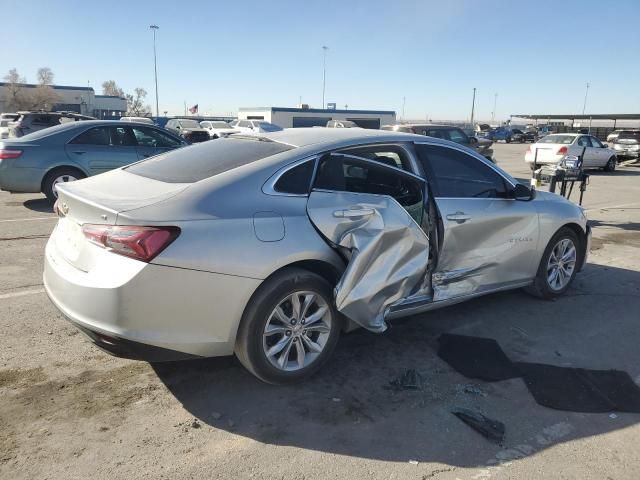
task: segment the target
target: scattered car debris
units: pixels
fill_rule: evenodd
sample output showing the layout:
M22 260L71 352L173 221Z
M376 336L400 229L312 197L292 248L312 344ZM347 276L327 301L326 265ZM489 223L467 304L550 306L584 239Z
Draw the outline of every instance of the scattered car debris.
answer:
M392 379L389 383L393 390L422 390L424 381L423 377L414 369L408 369L405 373L393 380Z
M409 460L409 462L410 464L418 466L417 465L420 463L416 460Z
M476 385L472 384L456 384L455 390L457 394L470 394L485 397L489 394Z
M503 442L505 434L505 426L502 422L489 418L478 412L464 408L457 408L451 411L451 412L461 420L486 438L499 444Z

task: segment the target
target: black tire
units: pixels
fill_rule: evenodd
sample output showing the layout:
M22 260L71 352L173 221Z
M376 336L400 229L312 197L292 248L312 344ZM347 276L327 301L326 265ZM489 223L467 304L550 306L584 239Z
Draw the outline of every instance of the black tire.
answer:
M606 172L611 172L615 171L616 167L617 161L616 157L611 157L604 168L605 173Z
M254 375L265 382L273 384L291 384L306 380L317 372L331 356L338 341L343 322L342 316L335 310L332 286L323 278L309 271L296 268L287 268L268 279L257 289L246 307L236 336L235 353L240 362ZM330 330L323 349L310 364L293 371L286 371L275 366L268 357L263 346L263 336L267 323L277 306L293 292L309 291L319 295L328 307L330 315ZM297 342L303 342L300 337Z
M510 138L506 138L505 141L506 144L511 143L511 139Z
M576 234L573 230L567 227L563 227L552 237L543 254L533 283L529 286L525 287L526 292L537 297L545 299L552 299L560 296L566 292L571 285L581 264L584 253L582 250L583 247ZM547 275L548 271L547 268L551 254L554 248L564 239L570 239L575 247L576 253L575 263L568 282L561 289L553 289L549 284Z
M45 177L42 184L42 191L50 202L53 203L57 200L57 194L55 193L53 188L55 179L61 177L72 177L77 180L86 178L86 175L78 169L71 167L60 167L62 168L57 168L48 173Z

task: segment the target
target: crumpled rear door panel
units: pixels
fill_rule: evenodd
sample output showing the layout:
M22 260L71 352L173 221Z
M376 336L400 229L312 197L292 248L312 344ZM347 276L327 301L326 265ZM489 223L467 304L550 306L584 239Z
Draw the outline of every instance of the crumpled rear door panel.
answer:
M338 311L368 330L382 333L386 328L384 317L391 306L409 298L427 294L431 285L428 273L429 253L429 239L407 210L391 197L364 193L313 191L309 197L307 209L311 221L328 242L344 254L349 263L335 290L335 300Z

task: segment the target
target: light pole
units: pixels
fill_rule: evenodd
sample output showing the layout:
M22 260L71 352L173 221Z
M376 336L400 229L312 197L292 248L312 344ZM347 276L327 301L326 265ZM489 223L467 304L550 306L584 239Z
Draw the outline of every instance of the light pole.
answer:
M474 125L474 119L475 101L476 93L476 89L474 86L473 91L473 97L472 104L471 117L470 121L472 128Z
M582 113L583 116L585 114L587 99L587 98L590 85L587 81L586 85L586 89L584 101Z
M498 94L496 92L494 95L494 104L492 114L492 121L493 123L495 119L496 109L497 98Z
M158 88L157 71L156 45L156 31L160 28L156 25L150 25L149 29L152 29L153 33L153 41L154 63L155 85L156 107L156 121L159 116Z
M322 109L325 109L325 98L326 76L326 56L328 48L327 46L322 46L323 52L323 78L322 99Z
M402 113L402 122L404 122L405 118L405 109L406 97L403 96Z

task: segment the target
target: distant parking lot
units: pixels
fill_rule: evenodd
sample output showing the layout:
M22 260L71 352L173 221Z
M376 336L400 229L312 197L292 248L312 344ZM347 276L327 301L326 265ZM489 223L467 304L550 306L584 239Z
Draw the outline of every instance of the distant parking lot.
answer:
M539 478L542 471L550 478L640 478L637 449L640 438L640 414L587 414L553 410L536 404L520 379L491 383L468 380L436 356L436 337L445 332L495 338L511 359L565 366L625 370L640 384L640 329L640 166L623 166L613 173L593 171L583 203L595 234L589 262L567 295L553 302L540 301L518 291L496 294L398 322L380 336L360 329L343 337L333 358L314 381L291 387L269 386L252 377L233 357L154 365L115 358L102 353L61 317L44 293L41 279L44 247L57 218L41 194L0 194L0 477L13 479L52 478L240 478L285 479L365 478L426 479ZM501 446L486 440L450 414L454 407L474 408L506 424L506 439ZM528 179L531 171L523 159L527 144L494 144L497 164L519 179ZM420 390L389 389L392 379L413 368L425 379Z

